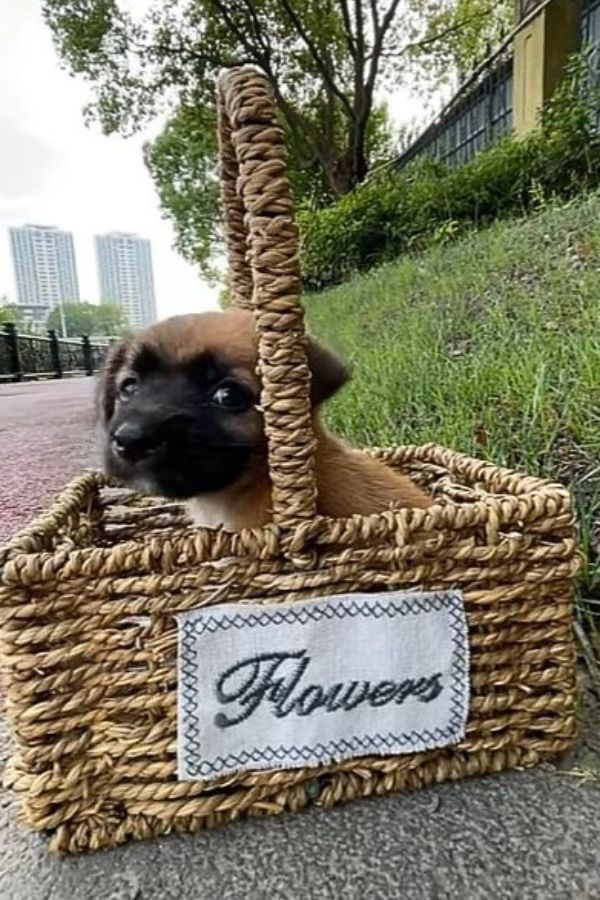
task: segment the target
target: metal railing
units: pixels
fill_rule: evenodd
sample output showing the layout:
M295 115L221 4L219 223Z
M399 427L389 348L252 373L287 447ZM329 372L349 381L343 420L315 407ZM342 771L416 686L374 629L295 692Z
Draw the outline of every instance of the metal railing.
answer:
M489 70L445 111L444 118L430 136L429 146L425 150L426 154L450 166L462 165L474 157L476 153L484 149L512 130L512 97L513 61L511 52L506 59L495 61L496 67L490 66Z
M398 157L388 167L395 169L402 168L413 159L420 156L436 159L450 166L461 165L473 158L477 152L484 149L512 131L513 99L513 58L512 47L503 43L499 49L488 57L463 83L456 93L425 131Z
M582 5L582 43L587 44L600 45L600 0L583 0Z
M19 334L14 323L6 323L0 331L0 382L16 382L46 378L59 378L77 375L93 375L101 366L110 342L91 341L86 335L78 339L59 338L55 330L49 330L46 335Z
M376 176L384 170L401 169L414 158L422 156L437 159L451 166L463 164L471 159L478 152L512 131L513 105L513 42L516 35L542 12L552 0L520 0L518 7L518 20L514 28L502 41L498 48L491 54L465 79L451 99L438 114L434 120L408 148L391 162L373 170L372 176ZM600 84L600 0L582 0L581 13L581 45L597 48L591 56L591 82ZM600 109L597 121L600 128Z
M590 76L590 80L592 85L596 86L600 84L600 0L583 0L582 9L581 38L583 46L593 49L589 56ZM597 123L599 129L600 127L600 108L597 115Z

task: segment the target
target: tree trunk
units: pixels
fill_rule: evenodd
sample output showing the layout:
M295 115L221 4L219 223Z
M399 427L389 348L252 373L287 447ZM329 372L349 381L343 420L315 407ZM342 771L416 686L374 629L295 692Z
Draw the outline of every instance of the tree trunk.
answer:
M329 172L329 180L336 197L341 197L349 192L365 180L368 170L368 164L366 152L366 123L354 122L349 130L348 145L343 154L334 160Z
M328 173L329 179L334 196L338 199L351 191L355 184L353 169L353 155L350 147L344 153L333 161Z
M356 185L363 182L366 177L368 169L368 164L366 150L366 140L367 124L366 120L360 120L355 124L354 131L354 138L352 146L353 160L353 172Z

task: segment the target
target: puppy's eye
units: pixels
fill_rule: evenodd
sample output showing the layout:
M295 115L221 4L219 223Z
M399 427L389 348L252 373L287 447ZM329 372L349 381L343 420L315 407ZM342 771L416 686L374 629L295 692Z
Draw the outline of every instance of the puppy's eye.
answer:
M211 399L212 404L219 407L233 411L242 411L247 409L252 405L252 401L248 395L247 391L234 382L229 382L220 385L213 393Z
M137 390L138 382L135 377L131 376L124 379L119 386L118 390L119 400L125 401L131 398Z

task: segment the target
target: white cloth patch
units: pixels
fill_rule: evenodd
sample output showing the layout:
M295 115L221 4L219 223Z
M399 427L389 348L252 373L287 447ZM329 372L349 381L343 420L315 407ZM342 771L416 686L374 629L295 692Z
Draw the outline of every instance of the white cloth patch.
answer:
M469 685L468 637L463 597L458 591L430 593L387 593L339 595L310 601L276 605L224 605L190 611L179 616L179 692L178 751L180 780L201 780L244 770L311 766L366 755L389 755L427 750L456 743L463 737L468 711Z

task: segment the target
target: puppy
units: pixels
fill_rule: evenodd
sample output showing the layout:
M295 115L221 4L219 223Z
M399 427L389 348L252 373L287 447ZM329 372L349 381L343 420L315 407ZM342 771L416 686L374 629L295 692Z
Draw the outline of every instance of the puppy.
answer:
M105 461L107 472L141 492L188 500L196 524L234 530L266 524L272 517L266 441L262 414L259 410L260 383L256 374L257 342L252 313L241 310L174 317L150 327L114 347L107 361L101 385L101 407L105 436ZM318 407L346 383L349 373L333 353L309 338L307 350L311 377L311 399L316 440L316 472L319 514L338 518L358 514L369 514L400 507L428 507L432 501L415 485L380 462L345 446L324 431L318 417Z

